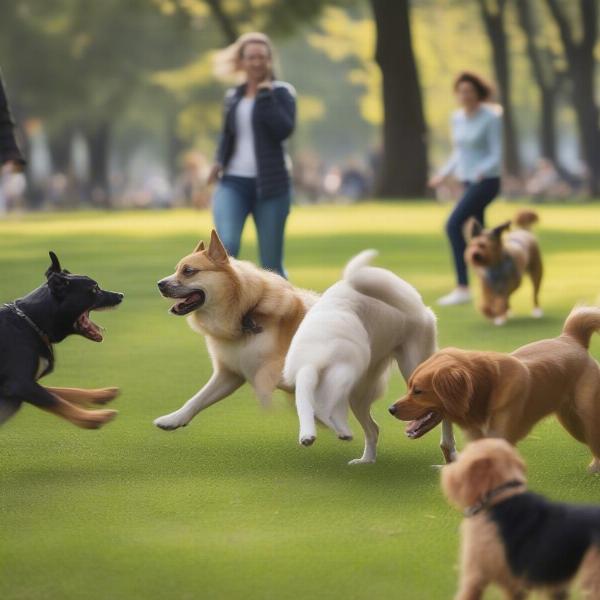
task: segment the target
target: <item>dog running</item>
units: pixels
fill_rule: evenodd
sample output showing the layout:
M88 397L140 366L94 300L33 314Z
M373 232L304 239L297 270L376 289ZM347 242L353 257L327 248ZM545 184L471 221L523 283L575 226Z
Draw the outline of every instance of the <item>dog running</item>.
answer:
M78 335L99 343L103 340L102 329L89 318L90 312L115 307L121 303L124 294L102 290L94 280L84 275L75 275L61 268L59 260L54 253L50 251L51 265L46 272L46 282L25 296L0 307L0 423L5 422L17 412L24 401L59 416L82 428L97 429L115 417L117 412L113 410L86 410L82 408L90 404L104 404L116 397L118 388L91 389L43 387L37 381L54 369L54 345L70 335Z
M409 439L419 438L445 418L459 425L470 440L482 437L501 437L514 444L525 437L536 423L553 412L565 429L576 439L589 447L594 458L588 469L594 473L600 473L600 365L588 352L592 332L600 331L600 307L577 307L570 312L559 337L528 344L510 353L468 351L452 348L441 350L425 361L416 369L409 381L407 394L390 407L389 412L398 419L411 421L406 430Z
M349 406L364 430L365 442L363 456L353 460L349 464L375 463L379 429L370 412L371 405L386 389L391 362L395 360L406 381L418 365L437 349L436 318L415 289L390 271L369 265L377 253L368 249L349 261L343 273L343 279L330 287L312 307L300 325L291 343L284 367L284 381L296 390L296 404L300 425L299 442L305 446L312 445L317 435L315 417L335 431L341 440L353 439L347 422ZM441 445L447 460L451 460L455 449L451 423L444 423Z
M518 453L507 441L499 439L484 439L468 444L455 463L442 468L441 476L443 491L451 503L463 511L466 517L461 526L460 584L455 600L474 600L482 598L487 585L496 584L505 590L508 598L523 599L533 590L545 592L552 600L566 600L571 582L578 580L583 599L594 600L600 599L600 506L577 506L552 502L526 490L525 465Z
M205 337L213 368L213 374L204 387L178 410L154 420L154 424L164 430L173 430L188 424L197 413L228 396L246 382L250 384L263 404L268 404L275 388L293 391L281 381L284 360L292 338L303 318L318 296L312 292L296 288L279 275L258 268L251 263L229 257L214 229L207 249L201 241L193 253L181 259L174 273L158 282L159 291L164 297L176 301L169 311L176 316L186 316L191 328Z
M465 261L473 267L481 282L482 295L480 311L497 325L503 325L508 318L510 306L510 296L521 284L523 275L527 273L530 277L533 285L533 300L534 306L532 314L536 319L544 315L539 303L539 293L543 272L540 248L535 237L528 229L539 220L537 214L531 211L521 211L514 217L514 223L518 226L517 230L507 232L511 225L510 220L492 229L483 229L482 225L473 217L465 225L466 236L468 244L465 251Z

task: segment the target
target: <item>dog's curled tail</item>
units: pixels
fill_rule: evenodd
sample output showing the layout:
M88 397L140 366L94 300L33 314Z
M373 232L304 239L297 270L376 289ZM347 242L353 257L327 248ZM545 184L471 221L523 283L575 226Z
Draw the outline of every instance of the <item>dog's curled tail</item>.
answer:
M521 229L529 230L533 225L539 221L539 218L536 212L528 210L522 210L517 213L512 221Z
M584 348L589 349L591 335L595 332L600 331L600 307L582 306L574 308L566 319L563 329L563 334L571 337L581 344Z
M346 280L350 279L359 269L369 265L374 258L379 254L375 249L369 249L361 252L352 258L346 265L343 272L343 279Z

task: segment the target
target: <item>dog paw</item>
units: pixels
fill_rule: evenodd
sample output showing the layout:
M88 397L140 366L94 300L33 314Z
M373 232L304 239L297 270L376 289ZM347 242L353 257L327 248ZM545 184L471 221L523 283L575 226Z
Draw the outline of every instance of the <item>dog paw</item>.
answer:
M175 412L158 418L153 421L153 424L159 428L167 431L174 430L178 428L186 426L190 420Z
M95 404L103 404L107 403L112 400L118 396L120 392L119 388L115 387L100 389L94 392L94 396L92 402Z
M600 459L594 459L590 465L588 467L588 472L591 474L600 474Z
M115 418L118 412L114 410L99 410L95 411L88 411L87 414L75 423L80 427L86 429L98 429Z
M300 444L306 447L311 446L315 441L317 436L311 435L307 436L304 436L300 438Z
M493 324L497 326L501 326L505 324L507 322L507 318L504 314L504 316L499 316L494 318L493 320Z
M376 462L375 458L366 458L362 457L360 458L354 459L349 461L347 465L369 464L373 464Z
M544 313L542 309L540 307L536 307L532 310L532 314L531 312L533 318L539 318L543 317Z
M352 434L340 434L339 436L338 434L338 439L342 440L343 441L352 441L353 439L353 438Z

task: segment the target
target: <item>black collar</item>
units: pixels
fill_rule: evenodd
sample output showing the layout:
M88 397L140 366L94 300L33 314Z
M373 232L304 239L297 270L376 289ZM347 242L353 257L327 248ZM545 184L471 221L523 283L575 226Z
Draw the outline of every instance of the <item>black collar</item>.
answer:
M54 362L54 353L52 344L51 344L49 336L23 311L17 306L16 302L12 303L7 303L3 305L11 310L21 318L25 320L30 327L36 332L48 351L49 357L49 364L44 374L46 374L52 369Z
M496 497L505 491L514 488L526 485L525 482L517 480L511 480L485 493L477 503L464 509L464 515L467 517L471 517L490 507L490 502Z

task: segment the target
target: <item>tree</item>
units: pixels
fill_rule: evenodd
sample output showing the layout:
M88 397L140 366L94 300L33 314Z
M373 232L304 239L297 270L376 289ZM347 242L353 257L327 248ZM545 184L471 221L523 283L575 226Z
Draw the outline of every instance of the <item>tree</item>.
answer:
M499 89L500 101L503 107L504 169L511 175L516 177L520 176L521 168L518 149L517 134L512 103L510 69L507 36L505 26L505 16L507 0L478 0L484 25L491 44L494 69Z
M557 154L555 114L559 91L564 80L564 73L557 68L556 64L558 59L548 43L544 43L546 38L541 36L540 17L539 12L535 11L535 3L516 0L515 4L517 11L520 25L526 37L526 46L533 76L539 91L540 106L539 134L541 155L551 160L561 171Z
M377 28L375 59L381 70L382 80L384 116L383 135L383 155L375 193L382 197L416 197L424 195L427 177L427 154L426 129L419 78L412 44L409 0L370 0Z
M569 20L568 14L557 0L546 0L549 9L558 27L568 64L568 72L572 85L572 99L575 110L583 153L588 169L591 195L596 196L600 193L600 135L599 112L595 97L595 63L594 50L597 42L598 26L598 0L579 0L578 7L579 18L573 15ZM569 21L573 21L581 33L578 40ZM570 3L568 9L573 10L574 3Z

